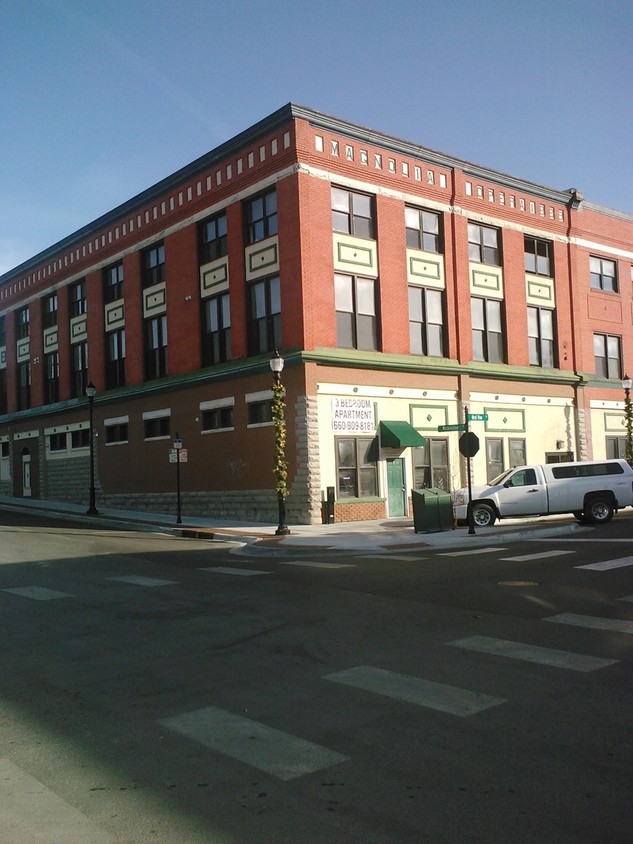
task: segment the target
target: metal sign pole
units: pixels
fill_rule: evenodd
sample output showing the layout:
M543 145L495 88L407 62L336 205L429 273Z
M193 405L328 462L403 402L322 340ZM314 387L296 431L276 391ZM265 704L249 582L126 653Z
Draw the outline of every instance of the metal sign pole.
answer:
M182 524L181 509L181 494L180 471L180 448L176 444L176 469L177 491L177 513L176 524ZM176 443L180 443L179 435L176 432Z
M472 498L471 460L470 450L466 458L467 464L468 496L467 516L468 526L468 535L475 535L475 530L473 517ZM465 432L469 433L468 414L468 408L466 405L464 409L465 415Z

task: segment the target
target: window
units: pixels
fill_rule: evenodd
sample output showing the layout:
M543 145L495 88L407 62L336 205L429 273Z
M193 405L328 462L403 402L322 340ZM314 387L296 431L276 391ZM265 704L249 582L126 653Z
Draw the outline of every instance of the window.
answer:
M340 438L336 440L338 494L338 498L357 498L374 497L378 494L377 477L377 465L375 453L376 438Z
M227 222L226 213L222 213L199 223L199 260L200 264L205 264L223 256L227 255Z
M277 234L278 229L276 191L272 191L245 202L245 239L247 244L255 243Z
M562 465L556 467L552 469L552 474L555 479L565 479L581 477L590 477L623 474L624 470L621 464L616 462L611 462L607 463L589 463L577 464L572 466Z
M425 445L413 448L413 473L414 489L423 489L431 487L449 491L450 487L450 479L448 459L448 443L447 439L427 438Z
M145 381L167 376L167 319L165 314L145 321Z
M82 280L70 286L69 291L69 305L70 317L72 318L83 315L87 312L87 306L85 288L85 281Z
M128 423L126 422L107 424L105 427L105 435L106 445L109 445L119 443L123 443L128 441Z
M495 478L505 470L503 455L503 440L499 438L486 438L487 481L489 483Z
M590 258L590 274L591 288L606 291L617 292L618 288L617 286L616 265L615 261L592 256Z
M509 449L510 467L513 468L518 466L522 466L527 464L526 439L518 439L510 438L508 442Z
M596 375L604 378L621 380L622 376L621 353L621 339L619 336L600 334L594 334L594 347L595 367Z
M249 402L247 408L248 418L247 425L256 425L272 423L272 399Z
M626 459L626 437L608 436L606 438L606 455L607 459Z
M376 310L376 300L375 283L373 279L335 274L335 303L336 311L337 343L339 347L367 350L376 350L378 346L378 328Z
M444 340L444 321L443 292L439 290L410 286L408 290L409 294L409 310L410 350L412 354L443 357L445 345Z
M230 429L234 428L234 410L233 406L223 406L202 411L202 431L208 431ZM265 421L271 421L270 419Z
M165 279L165 253L164 244L160 242L146 249L141 253L142 269L142 287L147 288L163 282Z
M44 355L44 402L48 404L59 401L59 355L57 351Z
M416 208L405 207L405 215L406 237L407 247L435 253L441 253L440 214Z
M149 418L144 420L144 435L145 439L168 438L170 434L170 416L160 416L158 417Z
M542 240L534 237L525 236L524 241L524 250L525 270L529 273L551 277L552 271L551 251L552 245L549 241Z
M495 363L503 362L505 358L502 319L501 302L497 300L471 297L471 306L473 355L473 360L485 361Z
M57 452L66 451L67 447L67 433L54 433L49 436L49 452Z
M545 463L549 464L553 463L570 462L574 461L574 453L570 451L564 452L546 452L545 457Z
M3 314L0 318L0 348L5 347L6 345L6 319Z
M104 269L103 274L104 300L106 304L117 300L123 298L123 286L124 276L123 263L121 262Z
M42 300L42 328L45 329L53 327L57 325L57 317L58 303L57 294L53 293Z
M31 371L29 362L24 362L17 365L17 407L18 411L27 409L31 407Z
M88 347L86 342L71 345L71 393L72 397L81 397L85 395L85 390L88 383Z
M229 293L227 291L204 300L202 304L202 315L203 319L202 334L202 357L203 367L231 360L231 326Z
M512 474L508 484L513 487L528 486L535 485L537 482L535 469L531 468L526 468Z
M281 318L280 281L278 275L249 284L247 289L248 303L247 307L248 319L247 331L249 356L265 352L272 352L281 347Z
M6 369L0 369L0 414L4 414L8 412L8 405L7 382L7 374Z
M350 191L332 186L331 194L332 200L332 225L333 231L364 238L374 238L374 225L372 205L373 205L371 196Z
M75 430L71 432L71 449L84 449L89 448L90 442L90 430L87 428L83 429Z
M105 366L105 385L106 389L113 389L125 386L125 362L126 352L125 329L120 329L106 334L106 345L105 351L106 355Z
M16 339L24 339L29 337L30 329L30 318L28 305L16 311L15 316L15 325Z
M500 266L499 233L497 229L476 224L468 223L468 230L469 252L469 260L475 262L491 265Z
M0 442L0 480L5 481L9 481L11 477L10 450L10 445L8 439L7 440Z
M531 366L536 366L552 368L556 366L554 336L554 314L552 310L529 306L527 309L528 323L529 362Z

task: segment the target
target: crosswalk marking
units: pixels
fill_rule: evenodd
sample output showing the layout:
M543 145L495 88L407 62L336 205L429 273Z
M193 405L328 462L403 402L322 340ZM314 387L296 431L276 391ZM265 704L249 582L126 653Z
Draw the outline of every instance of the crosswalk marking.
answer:
M319 562L303 560L289 561L283 560L279 562L283 565L302 567L327 569L335 569L355 567L353 564Z
M287 781L347 761L348 757L311 742L267 726L255 721L215 707L208 707L160 720L160 724L219 752Z
M507 700L448 685L438 683L369 666L360 666L325 676L324 679L399 700L461 717L466 717L505 702Z
M515 556L503 558L500 559L504 561L522 562L553 557L567 555L575 553L575 551L567 550L550 550L542 552Z
M384 560L410 562L415 562L426 559L426 557L420 556L414 556L390 554L372 554L364 556L366 559L377 560Z
M570 613L563 613L543 619L547 621L576 626L624 633L633 634L633 621L622 619L610 619Z
M617 599L624 602L633 602L633 595L629 595L631 596L624 596Z
M474 548L468 550L445 552L438 553L438 556L444 556L457 557L469 555L490 553L500 551L504 551L507 549L497 546L492 547Z
M217 567L204 567L199 570L214 573L248 577L249 576L266 575L271 573L268 571L247 569L235 567L224 567L221 566Z
M169 580L137 575L127 575L123 576L115 576L107 578L109 580L147 587L153 587L176 584L176 582Z
M62 841L66 844L113 844L113 839L85 816L37 780L6 758L0 758L0 841L5 842L20 842L24 844L34 844L40 842Z
M617 568L629 566L633 565L633 556L628 556L626 557L579 566L575 568L582 569L604 571Z
M483 636L472 636L448 643L449 645L485 654L494 655L581 672L588 672L615 664L618 660L601 658L559 650L505 640L501 640Z
M27 598L42 601L61 599L76 596L67 593L39 586L28 586L24 587L8 588L1 590Z

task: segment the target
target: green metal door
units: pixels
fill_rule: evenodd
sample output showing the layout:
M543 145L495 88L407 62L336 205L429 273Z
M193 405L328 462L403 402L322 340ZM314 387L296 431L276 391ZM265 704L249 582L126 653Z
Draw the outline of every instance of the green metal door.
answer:
M406 514L405 501L404 470L404 460L401 458L388 458L387 463L388 510L388 516L393 517L403 516Z

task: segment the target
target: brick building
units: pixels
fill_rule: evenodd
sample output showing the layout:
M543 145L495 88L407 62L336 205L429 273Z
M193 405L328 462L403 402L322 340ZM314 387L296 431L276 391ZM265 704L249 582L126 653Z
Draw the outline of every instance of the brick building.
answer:
M0 277L0 494L83 502L88 496L90 437L87 384L94 383L94 445L97 506L174 511L176 474L168 454L177 436L187 450L188 462L180 466L184 513L275 521L270 357L277 347L284 358L289 476L288 521L292 523L320 522L327 488L333 489L337 521L410 513L409 490L423 486L456 487L466 482L457 433L438 429L462 421L465 408L488 419L471 423L482 445L473 462L473 482L482 483L507 467L521 463L624 455L626 435L621 378L633 368L633 216L593 205L576 190L552 190L291 104Z

